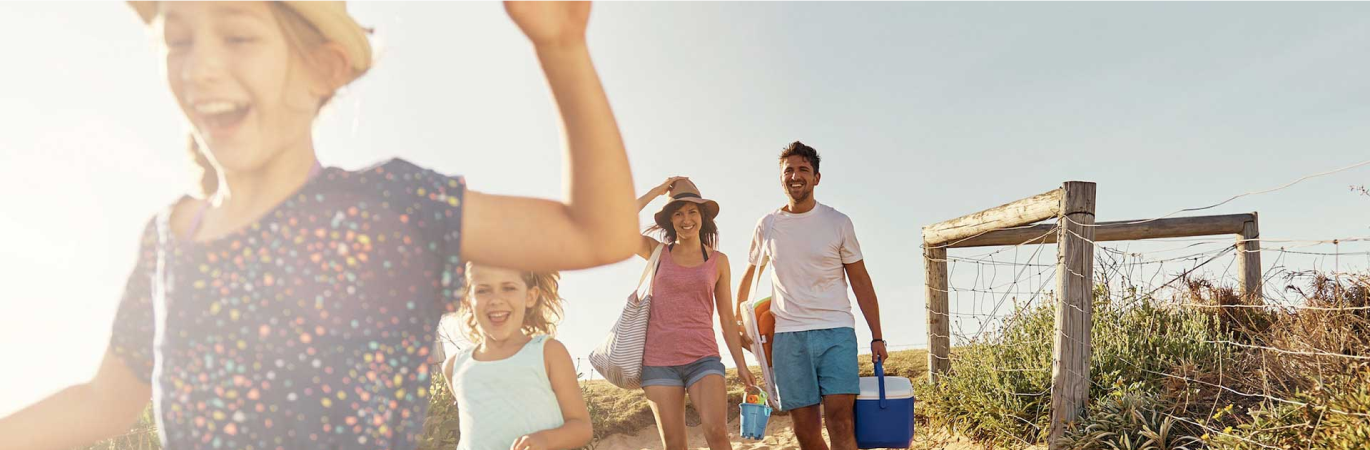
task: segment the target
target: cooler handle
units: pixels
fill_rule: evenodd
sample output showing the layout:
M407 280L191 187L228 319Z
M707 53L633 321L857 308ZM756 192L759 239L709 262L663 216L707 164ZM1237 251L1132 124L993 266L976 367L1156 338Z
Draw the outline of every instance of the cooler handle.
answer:
M887 409L887 405L885 385L885 374L883 368L882 361L878 360L874 360L874 369L878 383L879 395L879 407L882 409Z

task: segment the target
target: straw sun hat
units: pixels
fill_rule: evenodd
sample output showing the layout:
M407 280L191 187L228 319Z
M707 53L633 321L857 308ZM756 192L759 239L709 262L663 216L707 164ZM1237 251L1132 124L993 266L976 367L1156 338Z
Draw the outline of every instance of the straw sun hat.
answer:
M668 193L673 198L654 215L655 223L662 228L670 229L672 225L667 211L679 203L693 203L698 205L702 213L710 220L714 219L719 212L719 205L715 201L703 198L694 183L687 179L682 179L675 182Z
M340 45L347 54L355 71L364 72L370 68L372 61L372 50L368 37L369 31L361 26L348 14L345 2L341 1L280 1L285 5L319 30L325 38ZM145 24L150 24L157 14L157 1L130 1L129 4L138 14Z

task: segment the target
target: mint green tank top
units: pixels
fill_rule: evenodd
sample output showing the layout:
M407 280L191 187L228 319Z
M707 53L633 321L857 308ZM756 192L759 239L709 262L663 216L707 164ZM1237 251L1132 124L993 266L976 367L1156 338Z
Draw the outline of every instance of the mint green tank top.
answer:
M544 348L547 336L535 336L510 358L494 361L478 361L472 358L472 349L464 349L454 359L452 373L453 392L459 412L460 439L457 446L457 450L507 450L520 436L562 426L564 421L544 363Z

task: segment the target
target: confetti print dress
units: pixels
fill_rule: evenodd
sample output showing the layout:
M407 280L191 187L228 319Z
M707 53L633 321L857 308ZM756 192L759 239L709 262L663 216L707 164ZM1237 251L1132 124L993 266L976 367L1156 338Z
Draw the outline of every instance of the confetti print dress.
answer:
M164 449L407 449L416 447L429 401L429 354L441 314L454 310L463 271L459 248L464 180L429 171L399 159L353 173L329 167L255 222L220 239L192 243L170 234L165 212L152 221L143 234L138 262L128 281L116 317L109 349L153 387L153 402Z

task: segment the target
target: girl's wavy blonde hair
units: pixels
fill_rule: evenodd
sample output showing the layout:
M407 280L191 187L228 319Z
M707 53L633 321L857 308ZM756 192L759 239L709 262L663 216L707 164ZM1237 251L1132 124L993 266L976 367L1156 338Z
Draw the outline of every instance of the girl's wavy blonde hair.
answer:
M551 336L555 335L557 326L564 316L563 304L564 300L559 295L559 272L535 272L521 271L520 276L529 290L536 288L538 292L535 305L526 309L521 330L525 333L531 335L541 334ZM484 339L479 331L476 317L470 305L471 291L474 287L471 276L474 263L468 261L465 270L466 283L465 294L459 304L458 311L462 319L463 331L467 339L478 346Z

